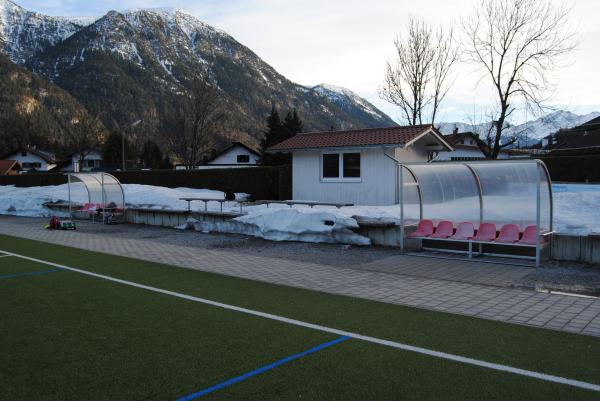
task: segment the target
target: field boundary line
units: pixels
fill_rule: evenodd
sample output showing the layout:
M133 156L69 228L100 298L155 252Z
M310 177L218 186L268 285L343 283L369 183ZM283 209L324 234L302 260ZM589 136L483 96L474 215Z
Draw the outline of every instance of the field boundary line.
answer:
M44 275L57 272L64 271L64 269L60 268L56 268L51 270L41 271L27 272L10 274L6 275L0 275L0 280L17 278L24 277L28 277Z
M298 359L315 353L345 341L352 337L342 336L333 340L323 343L301 352L285 357L274 362L245 373L194 393L179 398L174 401L190 401L240 382L250 378L261 374L280 366Z
M393 341L337 329L290 318L202 298L146 285L64 265L6 251L0 249L0 251L15 257L60 268L98 278L158 293L242 313L328 333L349 337L367 342L456 362L537 379L544 381L567 385L574 387L600 392L600 385L592 383L562 377L485 361L459 355L429 349Z

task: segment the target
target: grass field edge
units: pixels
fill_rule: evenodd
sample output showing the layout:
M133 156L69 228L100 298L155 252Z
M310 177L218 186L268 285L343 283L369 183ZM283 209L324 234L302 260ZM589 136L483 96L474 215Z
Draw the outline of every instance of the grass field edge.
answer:
M163 289L84 270L11 252L0 250L2 252L15 257L43 264L118 283L187 300L268 319L341 336L349 337L354 339L437 358L518 375L593 391L600 392L600 384L592 383L543 373L490 362L415 346L398 342L337 329L260 311L237 306Z

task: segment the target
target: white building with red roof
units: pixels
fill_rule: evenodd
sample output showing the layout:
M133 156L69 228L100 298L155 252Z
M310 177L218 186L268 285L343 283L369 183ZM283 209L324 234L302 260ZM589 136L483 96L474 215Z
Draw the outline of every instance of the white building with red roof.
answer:
M293 200L339 203L352 203L356 205L390 205L398 203L398 192L397 162L429 162L437 152L454 149L432 125L418 125L354 130L302 133L269 148L269 152L293 153Z
M17 161L25 172L34 170L37 171L44 172L52 170L58 166L58 162L54 154L32 147L26 147L12 152L1 159L8 160L13 160Z

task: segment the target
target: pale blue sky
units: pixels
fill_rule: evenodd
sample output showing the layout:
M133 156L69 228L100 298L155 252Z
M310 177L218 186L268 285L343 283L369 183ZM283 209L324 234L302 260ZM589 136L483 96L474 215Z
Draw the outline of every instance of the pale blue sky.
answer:
M450 24L469 11L474 0L327 0L202 0L198 1L154 0L87 1L81 0L16 0L22 7L51 15L86 16L100 16L112 9L121 10L131 8L172 6L186 9L202 20L229 33L290 79L303 85L314 85L323 82L346 87L371 101L395 119L400 115L396 109L378 97L377 89L381 84L386 60L393 56L393 39L401 30L410 14L427 17L434 23ZM600 10L600 0L579 0L574 3L572 21L579 26L580 44L569 60L570 65L559 72L556 77L558 84L554 102L556 106L580 113L600 110L600 75L597 71L600 60L600 27L597 21ZM440 119L446 121L469 121L489 99L487 90L477 85L472 66L462 65L457 69L458 77L444 105Z

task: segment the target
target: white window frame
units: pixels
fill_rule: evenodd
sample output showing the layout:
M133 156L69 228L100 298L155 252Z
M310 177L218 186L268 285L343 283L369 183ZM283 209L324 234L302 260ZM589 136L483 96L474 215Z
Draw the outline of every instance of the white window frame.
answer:
M320 182L327 183L358 183L362 182L362 175L363 163L362 152L357 150L347 150L345 151L326 151L320 152L319 157L319 162ZM347 153L358 153L360 156L360 177L343 177L344 166L343 162L344 158L343 155ZM339 156L338 161L339 165L338 169L340 176L332 178L327 178L323 176L323 156L326 154L338 154Z

